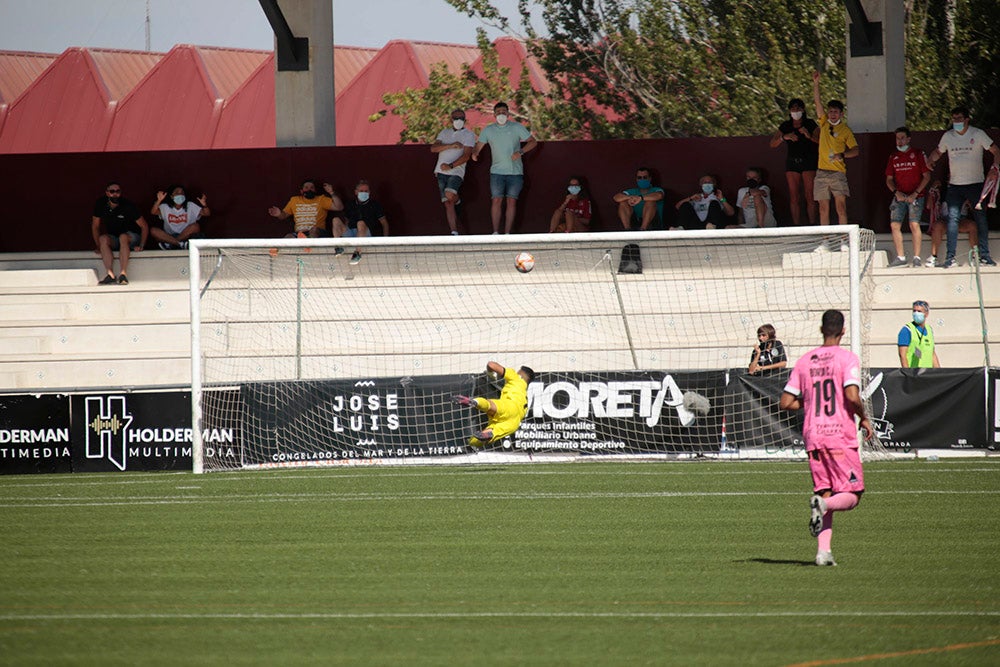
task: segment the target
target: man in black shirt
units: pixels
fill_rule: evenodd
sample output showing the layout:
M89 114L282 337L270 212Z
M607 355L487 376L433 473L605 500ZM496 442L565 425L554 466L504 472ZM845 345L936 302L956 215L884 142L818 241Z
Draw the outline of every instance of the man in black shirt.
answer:
M389 236L389 226L383 209L380 203L373 199L369 183L365 180L360 180L355 189L355 199L348 204L345 211L347 222L348 230L345 236ZM349 262L356 265L361 259L360 251L355 250Z
M96 200L92 218L92 231L97 253L101 255L107 275L98 283L102 285L118 284L127 285L129 281L126 274L130 251L142 251L147 240L149 228L138 209L131 201L121 197L121 185L114 180L106 186L105 194ZM116 279L113 269L113 251L119 251L120 272Z

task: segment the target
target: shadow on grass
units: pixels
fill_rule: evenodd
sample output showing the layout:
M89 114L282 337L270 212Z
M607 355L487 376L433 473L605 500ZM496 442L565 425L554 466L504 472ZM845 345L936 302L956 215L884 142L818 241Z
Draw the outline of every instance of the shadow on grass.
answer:
M773 559L767 558L752 558L750 559L746 559L733 561L737 563L753 563L769 565L781 565L804 566L815 567L815 562L811 560L804 561L800 560Z

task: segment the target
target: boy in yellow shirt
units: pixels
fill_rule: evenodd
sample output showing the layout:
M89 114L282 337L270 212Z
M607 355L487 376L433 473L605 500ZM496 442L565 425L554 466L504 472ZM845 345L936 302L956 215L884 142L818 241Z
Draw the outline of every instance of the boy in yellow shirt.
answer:
M839 224L847 224L847 199L850 195L846 173L846 158L856 157L860 152L857 141L852 131L844 121L844 104L840 101L832 98L826 105L825 112L822 104L819 85L820 73L814 70L813 75L814 101L819 129L819 155L817 175L815 179L813 197L818 203L821 225L830 225L830 211L829 200L832 195L834 200Z

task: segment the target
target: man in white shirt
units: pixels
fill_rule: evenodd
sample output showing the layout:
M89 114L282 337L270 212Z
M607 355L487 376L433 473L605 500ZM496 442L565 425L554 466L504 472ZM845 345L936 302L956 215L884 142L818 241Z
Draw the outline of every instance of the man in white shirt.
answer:
M986 132L970 125L971 116L968 108L959 106L951 111L952 128L944 133L937 147L929 156L928 165L932 170L944 153L948 155L950 176L946 197L949 212L947 226L946 257L943 268L955 266L958 229L963 201L978 201L985 179L983 155L988 150L993 156L993 166L1000 164L1000 150ZM986 212L982 210L973 210L978 232L979 263L986 266L997 266L996 262L991 258L988 236L988 222Z
M476 135L465 127L466 117L463 109L455 109L451 114L451 125L440 132L431 147L431 152L438 155L435 171L442 202L445 208L446 218L452 235L458 235L457 222L458 214L456 208L461 202L459 190L464 180L466 164L470 158L476 142Z

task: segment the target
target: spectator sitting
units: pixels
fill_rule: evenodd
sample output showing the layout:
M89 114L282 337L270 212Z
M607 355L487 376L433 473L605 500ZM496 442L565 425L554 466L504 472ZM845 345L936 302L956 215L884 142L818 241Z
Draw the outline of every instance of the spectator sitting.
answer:
M726 226L727 222L726 217L734 216L735 210L717 186L715 178L710 175L704 175L699 180L700 191L688 197L677 202L676 207L678 211L677 228L684 229L714 229Z
M664 222L663 207L663 202L665 194L663 189L652 185L651 170L646 167L639 167L636 172L636 187L626 189L614 195L613 199L618 205L618 216L624 230L632 230L637 224L640 231L662 228Z
M554 212L551 219L549 233L563 232L570 233L588 231L591 218L591 202L588 194L584 188L581 179L577 177L571 177L568 182L567 189L568 193L560 205Z
M787 366L787 357L782 344L776 337L776 330L772 324L762 324L757 331L758 344L752 352L748 373L756 375L772 375Z
M187 248L189 238L204 238L198 220L210 216L210 210L207 205L207 197L203 193L196 203L187 199L184 187L175 184L166 191L158 191L150 212L161 219L163 227L151 227L149 232L153 239L159 243L159 247L164 250L182 248ZM165 202L169 192L170 202Z
M112 181L107 184L104 196L97 198L92 215L92 233L96 248L95 252L102 257L106 275L98 284L104 285L117 284L128 285L127 270L131 251L139 252L144 248L149 232L149 227L136 206L129 200L121 197L121 185L116 181ZM120 272L116 279L113 270L113 251L119 251Z
M361 179L355 187L355 198L348 206L345 212L348 226L343 236L348 237L389 236L389 225L383 209L380 203L372 197L371 188L367 180ZM361 259L361 253L355 249L349 262L356 265Z
M314 238L331 235L327 229L327 213L333 211L335 215L343 210L343 205L340 199L334 192L332 186L328 183L323 184L324 194L318 195L316 187L316 180L308 179L302 182L299 195L291 197L285 207L281 209L275 206L270 207L268 211L270 215L280 220L292 217L294 224L293 232L287 234L286 238L300 236ZM335 216L335 228L338 222Z
M940 243L946 231L949 210L945 197L946 192L941 194L941 181L936 179L928 190L928 194L926 207L929 212L929 221L931 240L931 253L925 263L926 267L932 268L937 266L937 256ZM971 217L972 203L965 199L960 210L960 219L958 225L958 232L968 234L970 247L976 247L978 243L978 227L976 223Z
M752 167L746 170L746 185L738 190L736 203L742 218L740 223L729 226L736 227L757 228L776 227L777 223L773 211L769 187L763 183L763 173L760 168Z

